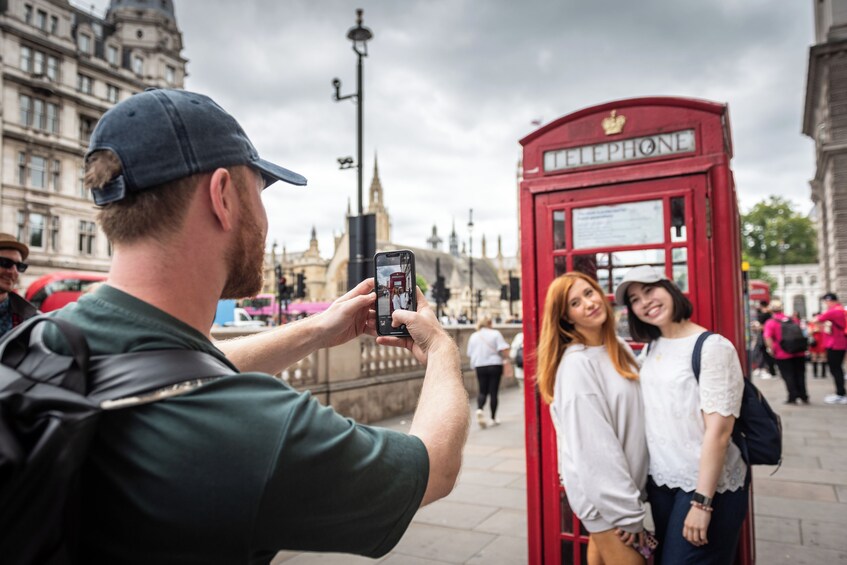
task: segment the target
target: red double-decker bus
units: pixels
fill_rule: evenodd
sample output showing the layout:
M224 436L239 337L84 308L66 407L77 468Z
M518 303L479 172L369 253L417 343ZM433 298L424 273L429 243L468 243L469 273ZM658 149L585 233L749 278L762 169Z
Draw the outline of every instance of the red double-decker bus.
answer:
M25 298L44 313L59 309L69 303L77 300L90 285L106 280L107 276L101 273L81 272L55 272L43 276L35 280L26 290Z

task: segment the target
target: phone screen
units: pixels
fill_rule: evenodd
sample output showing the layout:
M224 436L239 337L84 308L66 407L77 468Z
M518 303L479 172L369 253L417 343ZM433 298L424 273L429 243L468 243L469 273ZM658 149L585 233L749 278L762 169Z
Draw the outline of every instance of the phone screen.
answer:
M377 316L377 331L379 335L409 335L404 325L397 327L392 327L392 313L398 309L416 311L416 289L414 255L410 250L377 253L374 258L375 274L375 286L377 294L376 312Z

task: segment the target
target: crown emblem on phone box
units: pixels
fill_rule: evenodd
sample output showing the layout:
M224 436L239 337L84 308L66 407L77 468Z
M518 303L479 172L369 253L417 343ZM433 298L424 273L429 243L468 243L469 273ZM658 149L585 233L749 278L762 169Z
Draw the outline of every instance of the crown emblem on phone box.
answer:
M612 135L621 133L626 122L626 117L622 115L617 115L616 110L612 110L610 115L602 120L601 124L606 135Z

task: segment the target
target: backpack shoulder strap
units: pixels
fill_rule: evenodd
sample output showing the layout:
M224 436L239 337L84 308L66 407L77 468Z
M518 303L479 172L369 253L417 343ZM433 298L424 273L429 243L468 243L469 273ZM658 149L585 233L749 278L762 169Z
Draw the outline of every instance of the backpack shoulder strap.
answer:
M710 336L715 334L710 331L705 331L699 335L694 347L692 355L692 369L696 380L699 384L702 350L705 340Z
M97 402L135 396L187 382L238 374L230 366L208 353L192 350L171 349L98 356L91 357L91 366L89 398Z

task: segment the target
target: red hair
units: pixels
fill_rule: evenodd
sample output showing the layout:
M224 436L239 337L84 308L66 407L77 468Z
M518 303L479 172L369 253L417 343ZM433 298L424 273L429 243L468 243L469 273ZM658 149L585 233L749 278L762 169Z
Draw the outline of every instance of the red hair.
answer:
M541 396L548 404L552 401L557 370L563 354L569 345L576 343L586 345L585 337L571 324L566 319L568 306L567 295L574 284L579 280L585 281L600 295L606 295L594 279L580 272L568 272L555 279L549 287L545 302L540 335L537 350L537 382ZM603 306L606 312L606 319L602 327L602 337L614 367L621 376L628 379L638 379L637 363L628 349L618 341L615 329L614 312L608 300L603 300Z

